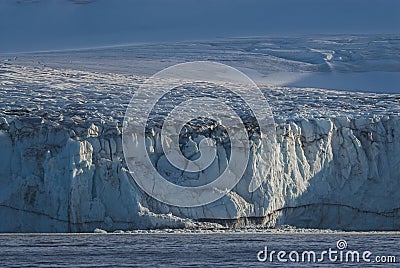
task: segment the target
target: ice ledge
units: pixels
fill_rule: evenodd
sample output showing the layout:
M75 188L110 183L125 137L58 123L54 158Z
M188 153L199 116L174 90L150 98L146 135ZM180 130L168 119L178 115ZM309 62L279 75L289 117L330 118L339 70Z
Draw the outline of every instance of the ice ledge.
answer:
M295 226L298 228L309 228L312 226L319 229L329 229L331 228L349 231L369 231L384 230L391 231L400 229L400 207L389 211L372 211L362 210L358 208L347 205L340 204L320 203L289 207L284 207L268 213L267 215L260 217L243 217L235 219L218 219L212 218L198 219L199 221L217 223L227 228L246 228L249 226L260 226L270 228L276 228L280 226L289 225Z

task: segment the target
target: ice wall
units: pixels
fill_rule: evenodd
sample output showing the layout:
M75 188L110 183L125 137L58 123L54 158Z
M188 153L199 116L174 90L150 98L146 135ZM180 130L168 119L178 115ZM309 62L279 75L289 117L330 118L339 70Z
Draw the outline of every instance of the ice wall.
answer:
M126 106L143 77L111 73L83 71L42 66L21 66L16 63L0 63L0 232L59 232L92 231L96 228L111 230L122 229L174 227L203 228L218 226L203 221L234 225L257 223L269 226L288 224L304 227L356 230L399 230L400 136L400 94L379 94L296 88L270 88L260 85L273 111L276 126L277 144L269 163L263 163L262 157L255 146L245 174L233 191L218 201L203 207L187 209L167 206L146 195L136 185L125 166L121 143L121 128ZM227 152L219 148L217 162L197 178L187 178L188 185L207 179L224 169L227 161ZM159 168L160 173L170 172L157 137L149 136L155 153L152 158ZM248 192L252 176L263 182L256 192ZM185 149L190 154L196 154L195 141ZM213 136L218 136L215 130L209 130Z
M213 203L199 208L177 208L162 204L143 193L135 184L124 164L121 140L121 125L117 122L91 121L77 122L71 121L56 122L37 117L14 116L0 117L0 142L2 151L0 155L0 232L62 232L91 231L97 227L108 230L146 228L183 227L203 227L208 226L193 220L217 222L224 224L239 224L244 219L252 219L267 226L287 224L303 227L355 230L400 230L400 157L400 116L363 117L337 116L331 118L278 120L276 126L278 142L268 170L263 170L263 165L257 166L259 156L255 150L244 176L230 194ZM253 174L263 181L261 187L251 194L247 189ZM162 152L154 156L157 163L164 161ZM222 169L225 161L218 161L215 168ZM160 173L165 172L167 165L159 164ZM154 146L159 146L157 137L152 137ZM224 160L220 151L218 156Z

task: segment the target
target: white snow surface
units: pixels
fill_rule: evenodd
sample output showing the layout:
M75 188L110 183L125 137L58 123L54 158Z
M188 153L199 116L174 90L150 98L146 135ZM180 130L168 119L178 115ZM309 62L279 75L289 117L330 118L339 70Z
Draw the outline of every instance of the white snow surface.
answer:
M136 61L135 70L139 70L142 59L132 57L124 68L124 52L118 56L118 49L114 48L108 52L121 60L121 65L115 68L102 65L103 55L97 51L85 51L87 57L97 58L77 63L79 52L52 53L39 55L25 54L0 63L0 142L2 151L0 157L0 232L77 232L92 231L97 228L109 231L154 228L218 228L227 224L231 226L253 225L271 227L287 224L303 228L318 228L352 230L400 230L400 94L351 92L258 84L270 103L275 119L277 143L267 171L257 164L260 157L255 149L250 163L241 181L228 195L208 205L194 208L183 208L167 206L146 195L134 182L124 163L121 138L122 122L126 107L133 93L145 76L128 72L127 66ZM152 156L160 172L165 172L169 167L164 163L159 138L155 131L149 138L155 149ZM253 176L258 176L263 185L250 194L247 188ZM210 167L221 171L228 160L223 158L224 152L220 148L217 154L223 160ZM384 63L385 71L398 72L396 64ZM160 62L156 59L147 65L153 70ZM320 64L303 64L301 68L315 68ZM248 60L237 60L246 69ZM331 53L323 57L332 62ZM243 58L252 53L245 52ZM71 63L65 60L71 56ZM168 65L175 60L167 60ZM197 150L193 144L191 150Z
M362 92L391 93L399 93L400 78L398 74L400 70L400 35L318 35L317 36L261 37L225 39L205 41L169 43L142 44L79 50L16 54L0 54L4 61L26 65L41 66L110 73L142 75L148 76L169 66L186 61L214 61L227 64L244 72L257 82L284 86L320 88Z

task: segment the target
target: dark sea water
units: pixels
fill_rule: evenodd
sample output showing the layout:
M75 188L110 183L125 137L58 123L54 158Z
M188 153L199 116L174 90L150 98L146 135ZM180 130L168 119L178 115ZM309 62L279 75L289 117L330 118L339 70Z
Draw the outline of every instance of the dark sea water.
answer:
M44 234L20 235L0 235L0 267L141 267L267 267L271 266L280 267L310 267L400 267L400 234L383 233L377 234L350 234L346 233L330 234L314 234L105 234L84 234L48 235ZM359 263L342 261L330 262L327 255L323 262L292 262L289 259L287 263L279 262L274 254L273 261L258 262L257 253L267 247L269 254L272 250L277 251L296 252L313 251L319 253L330 248L337 251L338 259L340 251L337 247L337 240L346 240L347 248L341 250L345 255L348 250L360 252L360 256L365 251L370 251L369 264L361 259ZM383 257L394 256L397 263L376 263L376 256Z

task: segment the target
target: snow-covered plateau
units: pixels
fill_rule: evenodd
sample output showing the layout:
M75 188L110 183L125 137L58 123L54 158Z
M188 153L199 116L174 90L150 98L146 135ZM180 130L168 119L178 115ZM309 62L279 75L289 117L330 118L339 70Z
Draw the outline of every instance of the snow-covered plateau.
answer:
M166 205L149 196L138 187L129 172L124 159L121 133L124 114L128 103L145 76L91 69L85 67L72 69L70 64L26 64L30 60L20 61L11 59L0 63L0 232L90 232L97 228L109 231L120 230L177 228L205 228L257 226L271 227L288 225L305 228L348 230L400 230L400 94L352 92L283 86L275 87L259 84L271 107L275 120L276 144L266 172L263 165L258 166L257 150L253 150L248 167L239 183L224 197L210 204L199 207L185 208ZM165 157L161 149L160 141L156 131L149 135L152 158L161 174L174 174L184 181L189 178L176 173L165 164ZM210 171L221 172L229 160L226 152L220 148L217 153L219 159L193 181L201 181L210 178ZM248 192L250 181L258 176L262 184L255 192ZM189 150L191 155L196 154L198 142L192 140ZM38 60L45 57L29 55L25 58ZM212 137L217 130L210 128L208 132Z

